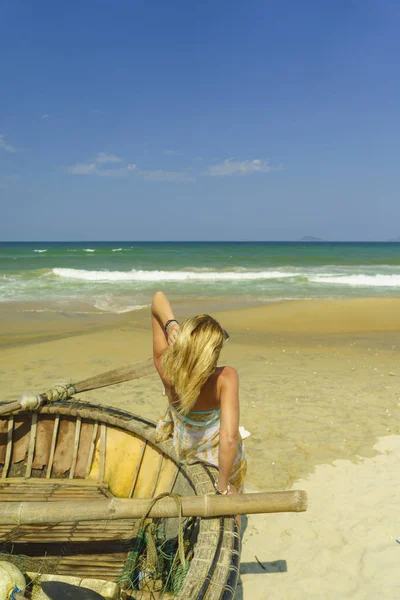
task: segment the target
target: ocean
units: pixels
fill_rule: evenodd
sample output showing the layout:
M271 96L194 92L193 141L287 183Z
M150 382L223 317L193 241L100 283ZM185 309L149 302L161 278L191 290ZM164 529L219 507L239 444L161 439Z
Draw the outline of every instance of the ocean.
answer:
M292 299L400 296L400 243L282 242L21 242L10 243L2 242L0 246L0 302L35 304L35 310L64 310L68 307L79 306L89 310L119 313L132 311L149 305L154 292L161 289L173 299L207 299L253 303Z

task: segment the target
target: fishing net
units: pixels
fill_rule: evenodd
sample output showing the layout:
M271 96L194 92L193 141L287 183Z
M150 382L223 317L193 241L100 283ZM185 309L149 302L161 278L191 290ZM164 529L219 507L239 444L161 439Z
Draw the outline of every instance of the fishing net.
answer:
M157 598L162 598L164 593L168 592L177 595L181 589L189 568L197 522L192 518L184 521L182 514L182 506L180 497L175 494L164 493L158 496L150 503L148 509L139 524L139 529L135 544L128 556L122 575L117 581L124 589L135 590L134 598L140 600L144 592L157 593ZM147 518L156 501L166 496L173 497L178 507L179 512L178 523L178 535L174 538L168 538L165 532L165 521L156 522Z

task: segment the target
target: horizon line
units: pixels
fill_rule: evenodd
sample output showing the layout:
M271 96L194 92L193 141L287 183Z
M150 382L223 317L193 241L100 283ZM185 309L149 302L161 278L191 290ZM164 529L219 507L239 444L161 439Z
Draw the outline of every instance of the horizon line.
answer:
M353 240L349 239L345 240L326 239L308 240L301 239L295 240L291 239L271 240L120 240L96 240L92 239L72 240L67 239L59 240L0 240L0 244L10 243L14 244L21 243L155 243L159 244L164 243L228 243L310 243L314 244L333 243L400 243L400 238L394 238L392 239L360 240Z

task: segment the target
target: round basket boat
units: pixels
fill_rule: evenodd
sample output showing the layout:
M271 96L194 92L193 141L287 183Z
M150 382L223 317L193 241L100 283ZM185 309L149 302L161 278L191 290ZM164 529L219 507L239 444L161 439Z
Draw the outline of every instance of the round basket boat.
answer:
M169 492L185 495L201 495L214 493L214 470L201 463L182 466L177 460L171 439L161 443L155 443L155 424L142 418L114 408L74 402L54 402L34 412L22 412L14 416L0 417L0 502L75 500L85 504L89 513L91 500L102 498L153 498L162 493ZM121 594L117 597L150 598L177 598L181 600L231 600L235 593L239 569L239 537L235 519L231 517L194 519L186 530L185 549L187 569L179 576L179 584L166 594L163 581L148 592L145 585L138 589L138 578L129 577L129 563L138 535L139 520L130 520L63 522L60 514L60 522L54 525L0 525L0 560L7 559L30 572L78 579L80 584L93 579L121 583ZM178 537L178 519L168 519L162 524L167 538L172 541Z

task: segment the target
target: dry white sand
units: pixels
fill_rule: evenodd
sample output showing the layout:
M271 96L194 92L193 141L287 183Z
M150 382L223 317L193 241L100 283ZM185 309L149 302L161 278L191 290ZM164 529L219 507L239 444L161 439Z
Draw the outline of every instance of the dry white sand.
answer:
M400 544L395 541L400 535L399 497L400 449L400 435L381 438L374 448L378 453L374 458L361 459L356 463L345 460L337 460L331 465L319 465L311 476L297 481L293 488L307 490L309 497L308 512L299 513L250 516L245 530L241 564L242 584L238 589L235 600L344 600L392 600L400 598ZM259 565L256 556L266 570Z

